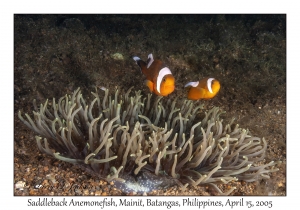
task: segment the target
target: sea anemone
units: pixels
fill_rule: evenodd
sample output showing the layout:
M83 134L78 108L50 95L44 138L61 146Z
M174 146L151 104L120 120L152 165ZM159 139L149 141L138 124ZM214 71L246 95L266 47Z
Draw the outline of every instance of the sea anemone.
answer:
M160 97L154 97L150 94L146 97L142 96L140 91L136 91L134 95L130 97L131 89L124 95L120 96L117 89L114 95L110 95L108 90L104 91L104 97L100 97L98 91L92 94L94 98L88 105L79 88L74 93L60 98L57 104L54 97L51 105L48 104L48 100L38 108L34 100L34 120L26 113L27 121L23 118L20 111L18 115L21 121L38 135L36 139L38 147L42 152L50 155L57 159L78 165L91 173L107 181L113 181L116 187L127 193L135 191L141 193L177 184L184 190L187 185L193 185L208 184L218 190L219 194L230 194L235 188L223 193L216 185L216 183L227 183L233 181L242 180L249 182L269 178L269 173L277 171L276 165L280 162L272 162L265 164L255 164L263 160L266 152L267 144L264 138L250 136L249 131L241 128L231 120L228 124L224 124L220 116L223 112L219 108L215 107L204 113L202 105L195 106L193 101L185 100L180 105L174 100L167 100Z

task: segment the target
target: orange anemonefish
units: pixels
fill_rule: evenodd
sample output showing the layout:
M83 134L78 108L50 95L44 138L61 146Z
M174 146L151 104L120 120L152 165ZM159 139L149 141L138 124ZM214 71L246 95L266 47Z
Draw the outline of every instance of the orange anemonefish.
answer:
M206 77L208 78L203 78L202 80L195 82L190 82L185 85L185 88L189 88L188 95L188 99L193 100L206 99L210 99L214 97L219 91L220 89L220 85L219 81L213 78L210 78Z
M152 54L149 54L148 57L147 63L140 59L139 57L135 56L133 58L139 66L141 70L146 77L147 78L146 83L146 84L149 88L151 92L153 92L158 95L162 96L166 96L173 92L175 88L175 79L172 74L169 68L164 65L161 60L154 60Z

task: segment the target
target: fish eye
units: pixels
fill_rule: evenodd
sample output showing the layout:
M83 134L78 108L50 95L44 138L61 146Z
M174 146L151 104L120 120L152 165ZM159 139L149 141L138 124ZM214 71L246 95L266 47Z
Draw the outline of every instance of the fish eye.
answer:
M166 78L162 78L164 79L161 81L166 82Z

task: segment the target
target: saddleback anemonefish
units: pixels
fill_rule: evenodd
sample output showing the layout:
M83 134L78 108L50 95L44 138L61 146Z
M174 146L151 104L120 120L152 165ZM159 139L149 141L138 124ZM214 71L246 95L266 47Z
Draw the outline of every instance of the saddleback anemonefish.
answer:
M175 79L172 74L169 68L164 65L161 60L154 60L152 54L149 54L148 57L147 63L140 59L139 57L135 56L133 58L139 66L141 70L146 77L147 78L146 83L146 84L149 88L151 92L153 92L158 95L162 96L166 96L173 92L175 88Z
M220 89L220 85L219 81L213 78L210 78L206 77L208 78L203 78L202 80L195 82L190 82L185 85L185 88L188 88L188 99L193 100L206 99L210 99L214 97L219 91Z

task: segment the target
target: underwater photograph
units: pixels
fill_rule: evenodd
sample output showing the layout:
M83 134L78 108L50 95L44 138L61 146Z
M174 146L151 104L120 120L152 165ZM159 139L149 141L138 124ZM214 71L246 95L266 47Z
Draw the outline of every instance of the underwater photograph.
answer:
M240 196L286 196L286 14L14 14L14 196L139 196L143 195L158 196L217 196L221 195Z

